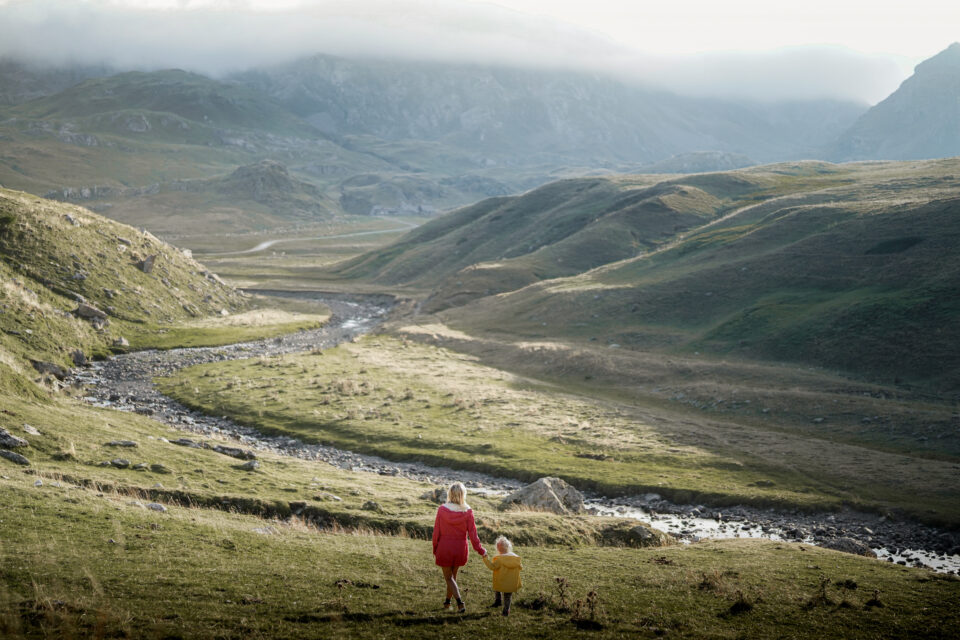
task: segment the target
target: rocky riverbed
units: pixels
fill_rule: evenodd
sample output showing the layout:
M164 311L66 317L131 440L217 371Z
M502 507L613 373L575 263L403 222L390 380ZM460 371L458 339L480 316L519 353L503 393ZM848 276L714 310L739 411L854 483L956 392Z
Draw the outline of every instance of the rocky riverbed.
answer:
M169 375L182 368L211 362L295 353L332 347L369 332L382 322L391 307L389 299L381 296L361 297L302 293L297 295L322 300L332 311L332 317L322 328L302 331L273 339L215 347L189 348L162 351L148 350L119 355L72 371L72 381L86 388L85 400L94 405L147 415L176 429L200 435L232 440L247 448L325 462L341 468L387 475L399 475L421 481L447 485L459 479L477 492L509 492L523 483L482 474L408 463L401 463L281 436L269 436L225 418L201 414L160 393L152 382L155 377Z
M396 462L321 445L304 443L293 438L268 436L222 417L207 416L193 411L156 391L152 378L171 374L180 368L216 361L286 354L333 347L375 329L386 316L392 304L388 298L299 293L295 295L320 299L331 308L332 316L325 326L272 339L217 347L126 353L72 372L73 381L87 388L86 400L95 405L148 415L178 430L209 437L231 440L247 448L320 461L345 469L406 477L439 485L461 480L475 492L502 496L522 486L520 482L479 473ZM945 532L908 521L852 511L818 514L764 510L741 506L716 509L695 505L675 505L654 494L612 500L594 496L587 502L594 513L638 518L689 543L705 538L756 537L809 543L863 553L904 565L925 566L937 571L960 573L960 532Z

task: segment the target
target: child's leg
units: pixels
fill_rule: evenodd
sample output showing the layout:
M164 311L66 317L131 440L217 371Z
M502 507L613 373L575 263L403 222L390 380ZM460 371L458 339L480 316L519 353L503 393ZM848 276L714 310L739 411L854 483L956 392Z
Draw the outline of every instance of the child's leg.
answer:
M513 593L509 592L503 594L503 615L508 616L510 611Z
M495 591L495 599L491 607L498 607L502 605L501 592Z

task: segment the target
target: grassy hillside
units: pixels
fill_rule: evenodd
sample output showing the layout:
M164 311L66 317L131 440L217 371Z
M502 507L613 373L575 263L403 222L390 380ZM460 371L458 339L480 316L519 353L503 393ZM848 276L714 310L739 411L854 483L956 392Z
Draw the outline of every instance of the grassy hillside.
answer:
M50 201L19 192L0 189L0 367L3 371L0 395L25 393L35 398L45 395L31 382L41 376L30 363L37 360L61 367L74 366L77 351L89 358L105 355L118 347L121 338L144 347L168 340L169 327L250 307L250 302L197 262L153 236L109 220L80 207ZM197 327L189 332L195 343L216 342L218 329ZM218 339L230 341L240 334L259 335L270 330L261 327L250 330L236 328ZM283 323L289 331L291 323L303 327L306 317L285 317Z
M955 393L960 387L960 337L956 332L958 267L956 245L960 188L955 172L960 160L923 163L849 167L850 183L801 194L787 195L739 209L710 225L691 231L659 250L568 278L549 281L452 311L448 317L457 327L498 327L521 336L593 339L637 350L707 351L736 357L808 363L884 381L922 384L932 389Z

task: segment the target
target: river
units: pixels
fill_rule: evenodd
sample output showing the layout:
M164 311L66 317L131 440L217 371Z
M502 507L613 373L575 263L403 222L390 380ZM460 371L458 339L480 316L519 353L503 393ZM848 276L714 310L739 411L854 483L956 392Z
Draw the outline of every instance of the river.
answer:
M207 416L193 411L157 391L152 378L171 374L181 368L209 362L293 353L330 348L374 330L385 318L391 306L390 297L338 295L315 292L264 292L323 301L333 313L324 327L266 340L213 347L140 351L116 356L73 371L73 379L87 388L86 401L96 406L148 415L181 431L232 439L249 448L313 460L320 460L348 470L401 476L436 485L447 485L456 480L464 481L472 491L496 496L505 495L523 485L518 480L406 462L397 462L281 436L267 436L223 417ZM704 539L744 537L820 544L846 537L870 547L881 560L931 569L940 572L960 573L960 555L943 552L956 542L952 534L912 522L852 511L816 514L788 513L740 506L718 510L699 505L673 505L654 494L612 499L591 495L586 502L591 513L632 518L648 523L688 544Z

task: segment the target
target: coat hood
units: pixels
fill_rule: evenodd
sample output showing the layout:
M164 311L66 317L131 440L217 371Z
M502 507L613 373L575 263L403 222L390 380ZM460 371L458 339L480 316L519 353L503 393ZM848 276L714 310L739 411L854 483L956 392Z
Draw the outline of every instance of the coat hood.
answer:
M497 556L499 564L504 568L521 568L521 561L520 557L514 554L506 554Z
M472 518L472 512L470 509L461 511L452 509L445 504L440 507L438 512L438 516L447 525L466 531L468 523Z

